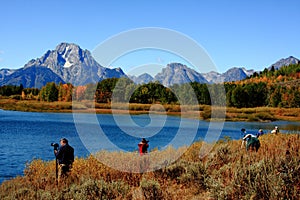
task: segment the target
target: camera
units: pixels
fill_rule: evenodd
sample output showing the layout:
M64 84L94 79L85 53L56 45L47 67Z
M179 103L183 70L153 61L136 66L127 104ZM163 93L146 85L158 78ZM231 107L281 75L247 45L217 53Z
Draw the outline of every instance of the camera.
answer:
M59 144L57 143L51 143L52 144L50 145L54 147L54 150L58 150Z

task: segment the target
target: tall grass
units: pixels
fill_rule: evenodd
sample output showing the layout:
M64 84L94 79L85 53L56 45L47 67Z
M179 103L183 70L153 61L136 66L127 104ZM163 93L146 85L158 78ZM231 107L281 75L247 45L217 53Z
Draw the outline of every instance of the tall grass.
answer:
M2 183L0 187L0 199L260 199L300 199L300 134L282 134L274 135L268 134L260 137L261 147L257 152L248 152L240 147L242 141L219 141L207 157L199 159L199 151L203 143L197 142L187 149L183 148L178 150L171 148L161 151L155 151L151 159L166 160L161 166L150 166L154 170L147 172L134 173L120 171L109 167L98 161L97 156L101 156L101 159L109 159L113 157L120 161L117 165L124 163L124 168L132 162L137 162L141 158L134 153L100 152L96 155L85 158L76 158L71 172L68 178L57 186L55 180L55 161L46 162L41 160L34 160L25 168L24 175ZM180 154L185 151L183 155L175 162L176 155Z
M0 96L0 108L8 110L28 111L35 112L88 112L105 113L117 113L144 114L153 113L160 114L179 115L183 117L208 120L212 117L217 120L225 118L228 121L268 121L283 120L300 121L300 108L279 108L268 107L246 108L222 107L214 107L213 117L212 114L212 109L210 105L189 105L167 104L160 105L156 104L120 103L96 103L88 100L77 102L78 101L70 102L45 102L33 100L21 100L2 98ZM224 116L225 110L226 112L226 116Z

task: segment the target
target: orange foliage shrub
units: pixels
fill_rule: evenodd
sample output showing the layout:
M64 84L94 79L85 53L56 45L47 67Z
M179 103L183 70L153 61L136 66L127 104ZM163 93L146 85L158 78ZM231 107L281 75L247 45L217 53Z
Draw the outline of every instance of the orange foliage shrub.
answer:
M170 148L163 151L155 151L151 159L163 159L166 155L168 159L177 154L185 153L177 161L173 162L166 161L163 166L152 172L138 173L123 172L107 166L97 160L97 155L109 162L115 162L111 158L118 160L126 168L129 162L138 162L142 158L135 153L106 152L102 151L95 155L84 158L76 158L71 173L65 181L57 186L55 180L55 161L46 162L41 160L35 160L28 165L24 172L24 176L15 178L9 181L5 181L0 187L0 199L136 199L253 199L300 199L300 167L299 163L300 157L300 134L280 134L273 135L269 133L259 137L261 146L258 152L247 152L241 145L241 141L235 140L218 141L213 147L212 151L205 157L199 158L199 152L204 143L196 142L188 148L181 148L177 150Z

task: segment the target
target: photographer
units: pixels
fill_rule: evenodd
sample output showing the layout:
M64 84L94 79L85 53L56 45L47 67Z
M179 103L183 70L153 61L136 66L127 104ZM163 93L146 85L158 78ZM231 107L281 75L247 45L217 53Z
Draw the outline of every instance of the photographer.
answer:
M147 141L144 137L141 142L138 144L139 150L140 155L144 155L144 154L148 153L148 149L149 145L148 142L150 141Z
M59 149L57 148L54 148L54 153L58 162L59 166L58 175L58 183L64 177L66 177L68 172L69 172L71 167L74 160L74 149L68 144L68 140L66 138L62 138L60 141L60 145L61 145ZM55 144L51 146L53 146L55 147Z

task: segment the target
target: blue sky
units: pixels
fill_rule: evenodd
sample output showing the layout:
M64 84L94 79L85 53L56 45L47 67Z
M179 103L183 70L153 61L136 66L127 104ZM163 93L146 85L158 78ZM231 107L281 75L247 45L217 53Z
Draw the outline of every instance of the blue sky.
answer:
M205 49L217 67L219 72L224 72L228 69L235 66L242 66L248 69L262 70L279 59L291 56L300 57L300 43L299 30L300 14L299 10L300 4L298 0L274 1L269 0L261 1L256 0L248 1L237 0L227 1L219 1L215 0L207 1L196 0L176 1L158 0L146 1L138 0L118 1L114 0L108 1L83 1L69 0L61 1L56 0L48 1L34 0L30 1L14 0L2 0L0 8L0 68L20 68L31 59L40 57L49 49L54 49L59 43L64 42L76 43L84 49L92 50L100 43L114 35L133 29L147 27L159 27L173 30L183 34L194 40ZM181 60L166 54L133 58L129 57L113 64L121 68L128 72L133 66L145 63L159 63L163 65Z

